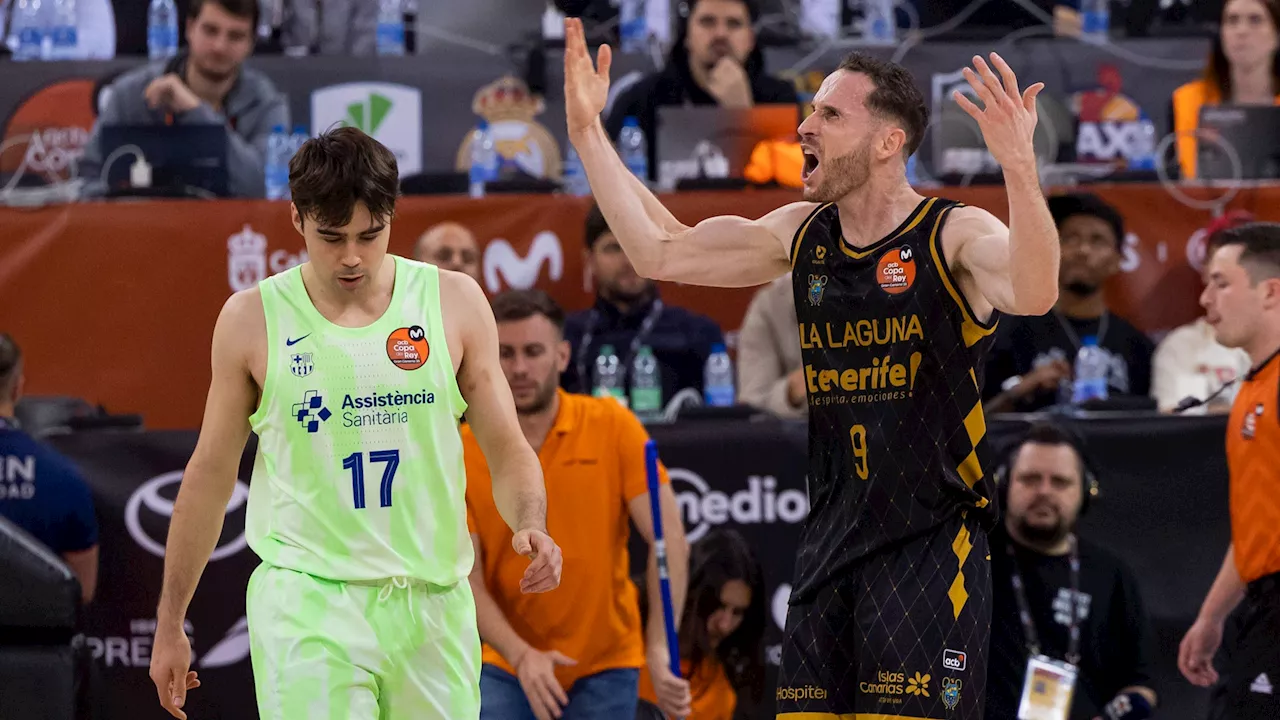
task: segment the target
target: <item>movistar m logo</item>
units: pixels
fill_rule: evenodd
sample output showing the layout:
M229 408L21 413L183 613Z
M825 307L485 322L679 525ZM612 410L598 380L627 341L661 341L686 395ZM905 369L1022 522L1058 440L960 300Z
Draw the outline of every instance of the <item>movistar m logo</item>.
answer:
M378 130L395 104L387 96L377 93L371 93L364 101L351 103L347 107L347 113L343 123L349 126L354 127L369 135L374 135Z

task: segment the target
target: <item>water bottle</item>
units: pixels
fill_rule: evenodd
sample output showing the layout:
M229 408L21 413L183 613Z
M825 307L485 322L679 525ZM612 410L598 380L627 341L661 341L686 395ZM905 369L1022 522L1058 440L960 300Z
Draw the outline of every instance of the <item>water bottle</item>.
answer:
M896 43L896 20L894 12L895 4L894 0L863 0L864 15L863 38L864 43L870 45L892 45Z
M151 60L163 60L176 56L178 49L178 38L177 11L174 0L151 0L148 10L148 53Z
M735 405L735 397L734 376L732 364L724 345L717 342L713 347L704 369L704 401L707 406L716 407L728 407Z
M651 347L641 346L634 360L631 373L630 406L634 413L643 419L655 417L661 413L663 402L660 369Z
M1133 146L1128 158L1128 166L1130 170L1141 171L1148 171L1155 170L1155 151L1158 140L1153 122L1143 113L1139 121L1140 132Z
M1075 358L1072 403L1078 405L1091 400L1106 400L1108 396L1109 359L1107 352L1098 346L1096 337L1088 336L1083 339L1083 343Z
M19 61L45 60L44 39L46 32L45 15L42 8L42 0L17 0L12 12L10 33L17 39L12 58Z
M800 0L800 27L803 32L812 37L832 40L840 38L843 25L843 0Z
M563 170L562 187L565 192L575 196L585 196L590 194L590 186L579 156L574 147L570 144L567 151Z
M621 50L625 53L641 53L646 50L648 38L648 31L646 17L645 0L620 0L619 7L619 33Z
M593 372L592 393L594 397L613 397L626 406L627 399L622 386L621 363L612 345L606 344L601 347L598 354Z
M647 184L649 177L647 145L647 141L636 117L630 116L625 118L618 142L620 155L626 167L643 183Z
M1081 0L1082 41L1094 43L1105 43L1108 39L1110 24L1110 13L1109 0Z
M298 123L294 128L290 138L290 147L289 158L296 154L310 137L305 127Z
M49 27L49 33L51 40L50 60L71 60L76 58L78 46L77 28L78 24L78 18L76 0L51 0L49 7L51 17Z
M265 169L265 197L270 200L278 200L287 198L289 193L288 182L291 138L283 126L276 125L269 136Z
M376 51L379 56L403 56L405 52L405 28L401 0L379 0L379 12L376 30Z
M496 180L498 176L498 156L494 143L492 132L486 120L481 120L472 141L470 151L470 197L479 198L484 196L486 183Z

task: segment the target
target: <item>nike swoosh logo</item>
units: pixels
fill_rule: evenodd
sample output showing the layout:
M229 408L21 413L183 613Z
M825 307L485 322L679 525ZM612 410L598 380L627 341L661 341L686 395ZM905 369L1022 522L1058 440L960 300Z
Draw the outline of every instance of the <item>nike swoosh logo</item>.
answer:
M292 346L308 337L309 337L310 333L302 336L296 339L286 339L287 346Z

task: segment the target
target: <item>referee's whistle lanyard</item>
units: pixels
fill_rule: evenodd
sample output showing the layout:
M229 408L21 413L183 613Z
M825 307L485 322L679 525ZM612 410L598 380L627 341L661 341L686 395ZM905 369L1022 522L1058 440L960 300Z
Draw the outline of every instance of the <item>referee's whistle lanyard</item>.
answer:
M1069 641L1065 661L1075 667L1079 667L1081 657L1079 653L1080 639L1079 617L1077 610L1080 566L1077 539L1073 534L1070 538L1068 555L1071 596L1069 602ZM1005 546L1012 563L1011 580L1027 647L1032 658L1042 654L1042 647L1026 597L1024 585L1012 544Z
M625 387L629 367L637 352L651 333L664 309L664 304L660 298L656 298L631 342L626 357L620 360L619 379L621 386ZM593 380L587 373L587 358L600 317L600 311L593 308L581 338L576 356L576 372L583 392L591 393Z

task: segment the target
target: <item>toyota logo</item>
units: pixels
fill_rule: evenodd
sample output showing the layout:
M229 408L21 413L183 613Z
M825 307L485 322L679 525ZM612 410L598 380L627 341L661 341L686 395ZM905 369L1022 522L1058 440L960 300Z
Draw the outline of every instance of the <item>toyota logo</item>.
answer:
M165 554L164 542L167 535L169 520L173 515L174 503L170 496L175 497L184 471L173 471L152 478L135 490L130 497L125 508L125 525L132 538L143 548L155 556L163 558ZM229 523L224 523L223 533L209 560L214 561L236 554L247 546L242 513L235 525L234 538L224 543L222 539L228 536ZM233 492L225 511L225 515L231 515L247 504L249 486L237 479Z

